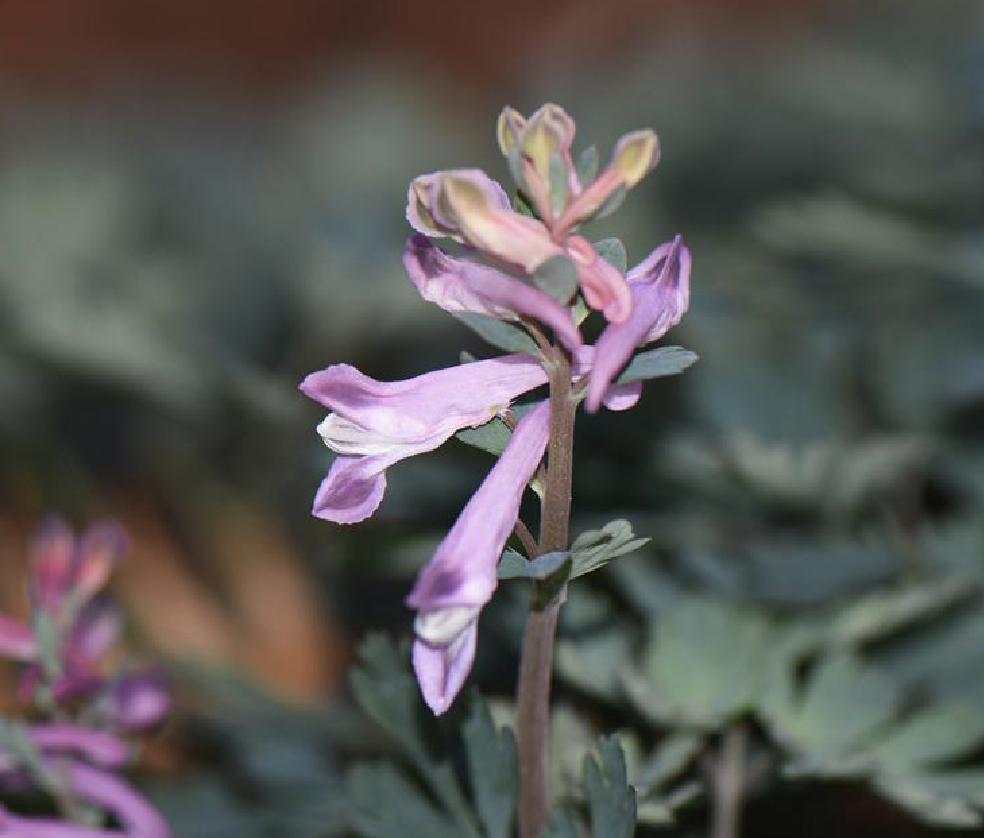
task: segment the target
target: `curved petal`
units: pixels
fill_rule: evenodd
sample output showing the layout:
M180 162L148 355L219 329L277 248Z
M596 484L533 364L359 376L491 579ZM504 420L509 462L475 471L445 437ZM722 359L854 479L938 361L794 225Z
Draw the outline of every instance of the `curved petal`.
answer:
M425 235L439 237L450 236L462 242L460 231L454 216L448 214L440 199L440 188L444 176L450 176L467 181L477 187L490 207L509 210L510 206L509 198L501 186L479 169L456 169L430 173L419 176L412 181L408 190L408 201L406 211L406 219L416 231Z
M112 724L127 731L138 731L154 726L164 718L170 706L171 701L164 675L160 670L152 668L124 675L113 683L106 695L106 705L107 715Z
M549 403L544 400L524 415L499 459L467 504L429 562L421 571L407 600L409 606L420 610L485 605L496 587L496 567L503 548L516 521L523 492L543 457L549 433Z
M477 626L473 620L453 642L445 646L433 646L421 640L415 640L412 649L412 664L425 701L435 715L440 715L446 711L460 690L471 668L476 650Z
M642 381L635 381L627 384L613 384L609 386L603 398L602 402L607 409L617 412L627 410L635 406L642 394Z
M124 781L99 769L76 762L71 762L55 768L63 768L73 790L79 795L112 812L121 825L125 834L131 838L170 838L170 832L163 819L156 810Z
M12 815L0 804L0 838L120 838L123 834L115 830L108 830L86 827L50 818L31 818Z
M632 306L632 297L629 285L619 270L598 255L593 246L581 236L569 236L567 243L567 247L577 272L578 282L588 306L602 312L607 320L614 323L621 323L628 319Z
M651 286L650 301L663 304L658 307L658 315L641 343L645 344L657 340L679 322L689 307L691 260L689 249L683 244L682 237L678 236L673 241L662 244L628 273L627 280L632 284L647 284ZM678 262L675 267L669 263L675 251Z
M596 411L615 376L629 359L636 348L657 339L680 321L689 303L690 254L679 235L673 242L662 245L648 258L630 273L629 278L633 301L629 319L622 324L610 324L602 333L595 345L594 360L589 376L586 409L590 412Z
M490 200L488 191L472 177L465 177L449 172L442 177L437 202L443 216L453 222L463 241L497 260L522 267L524 271L531 272L552 257L563 254L563 249L552 240L550 233L542 222L515 212L508 206Z
M38 748L45 752L71 752L84 756L90 761L104 765L114 767L124 764L129 756L129 748L123 741L107 733L68 723L34 724L30 728L30 737Z
M302 392L358 426L396 444L422 442L442 435L446 437L462 428L484 424L504 409L518 396L545 383L548 377L539 363L529 356L517 354L441 369L410 379L393 382L380 382L345 364L336 365L310 375L299 385Z
M500 555L516 521L523 492L543 457L549 433L549 402L541 402L529 411L520 421L502 455L463 510L431 560L421 571L407 600L408 605L418 610L418 638L414 648L414 666L427 703L435 713L442 713L455 697L470 667L474 652L474 636L478 610L491 598L496 586L496 568Z
M123 528L113 522L102 522L90 526L84 534L79 544L72 574L72 592L83 601L87 600L100 590L107 582L116 564L128 548L128 539Z
M580 334L568 309L539 289L489 267L447 255L423 235L415 235L408 240L404 255L404 264L411 279L423 298L450 312L467 311L506 320L515 320L519 314L531 317L550 327L567 349L574 354L582 344Z
M61 605L71 586L76 553L76 540L73 532L61 518L50 517L39 530L32 544L31 557L30 589L34 602L50 611L56 611Z

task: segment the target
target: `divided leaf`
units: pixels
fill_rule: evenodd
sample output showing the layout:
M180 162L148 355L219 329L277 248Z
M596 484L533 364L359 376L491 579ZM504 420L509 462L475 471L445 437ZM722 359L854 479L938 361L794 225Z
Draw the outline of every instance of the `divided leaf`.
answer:
M460 833L453 823L425 798L422 791L409 780L404 773L390 763L360 764L353 767L346 777L346 796L348 803L348 819L354 830L368 838L392 838L397 835L407 838L459 838Z
M636 538L630 523L623 519L616 519L598 530L593 530L583 533L574 540L570 550L573 563L571 578L576 578L599 569L615 558L637 550L649 542L650 538Z
M542 581L550 578L562 570L565 564L569 565L570 561L568 553L559 551L543 554L529 561L511 548L507 548L502 555L498 567L497 576L500 581L521 578ZM563 582L569 578L569 573L563 573Z
M510 838L518 785L518 760L515 738L511 729L507 727L497 728L486 703L479 698L472 703L469 715L463 726L463 733L476 810L480 820L485 829L485 838Z
M589 806L592 836L608 838L631 838L635 830L636 818L636 801L635 790L628 784L625 757L617 737L610 736L600 739L598 758L590 754L585 757L583 770L584 786Z
M772 627L759 613L725 601L691 599L672 604L657 621L644 656L642 671L627 673L624 678L626 690L641 713L658 722L713 728L754 706L763 694L769 646L773 635Z

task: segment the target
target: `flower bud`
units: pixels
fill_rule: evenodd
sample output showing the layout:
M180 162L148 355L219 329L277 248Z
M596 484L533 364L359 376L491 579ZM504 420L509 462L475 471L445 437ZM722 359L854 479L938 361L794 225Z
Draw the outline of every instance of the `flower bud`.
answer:
M658 162L659 152L658 138L652 130L642 130L625 135L619 141L614 151L612 165L618 173L623 183L628 187L632 187L642 179Z

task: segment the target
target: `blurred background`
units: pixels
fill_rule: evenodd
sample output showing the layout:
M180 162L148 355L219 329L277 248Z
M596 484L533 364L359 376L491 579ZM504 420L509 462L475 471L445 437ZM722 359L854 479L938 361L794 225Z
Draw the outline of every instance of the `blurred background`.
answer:
M702 362L679 378L653 383L632 413L581 419L575 480L575 532L622 515L655 541L645 559L679 579L785 614L853 596L910 572L913 553L984 577L984 9L958 0L874 2L472 2L155 2L12 0L0 3L0 607L20 613L27 537L46 511L60 511L77 525L108 516L125 524L135 544L115 583L129 611L134 647L178 672L181 712L146 754L148 776L179 837L331 834L346 756L373 739L348 702L346 672L360 638L372 627L407 635L406 587L488 467L487 455L456 443L392 469L387 499L371 523L347 529L310 518L311 498L332 457L314 432L323 412L295 389L306 373L343 360L380 379L408 377L485 350L465 328L419 298L401 270L406 186L417 173L473 165L506 179L493 128L503 104L529 112L545 100L559 102L577 119L579 147L597 142L604 160L620 134L648 125L661 135L662 163L591 236L622 235L632 264L680 231L694 254L692 311L669 339L699 353ZM812 805L797 835L929 835L915 819L852 784L780 793L752 806L749 834L780 835ZM899 664L899 677L943 679L984 708L984 617L974 608L953 618L949 658L925 640L922 667ZM510 693L523 598L505 592L487 617L475 679L488 693ZM611 573L592 597L623 603L633 582Z

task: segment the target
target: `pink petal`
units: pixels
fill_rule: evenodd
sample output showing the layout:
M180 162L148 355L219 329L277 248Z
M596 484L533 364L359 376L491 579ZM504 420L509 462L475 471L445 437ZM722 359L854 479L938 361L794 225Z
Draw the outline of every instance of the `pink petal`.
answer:
M381 503L386 486L385 465L378 465L381 458L337 456L328 473L320 485L315 497L312 514L316 517L342 524L358 523L371 516Z
M502 455L463 510L431 560L421 571L407 600L409 606L432 616L434 612L453 609L459 613L468 608L480 608L490 599L495 589L497 563L518 516L522 494L545 453L549 430L549 402L541 402L529 411L519 423ZM474 653L475 616L465 613L470 618L464 628L445 643L431 643L419 638L414 647L414 664L425 700L435 713L443 712L458 692L470 667Z
M625 277L618 270L599 255L588 241L580 236L569 236L567 243L568 252L571 256L577 272L578 282L588 306L602 312L607 320L614 323L621 323L628 319L632 305L631 291Z
M522 495L542 458L547 444L549 425L549 402L539 403L524 415L499 459L462 511L454 525L438 547L433 557L420 572L407 601L410 607L429 610L451 607L485 605L496 587L496 568L500 555L517 519Z
M435 716L446 711L460 690L471 668L476 650L477 627L474 622L449 645L442 647L432 646L418 639L414 642L412 650L412 664L425 701Z
M52 517L41 528L32 545L31 558L31 589L34 600L42 607L49 610L58 610L71 585L73 568L75 560L76 540L72 531L61 519Z
M82 538L73 567L72 580L73 594L86 601L104 586L116 564L128 547L128 540L122 528L114 523L104 522L90 526Z
M535 360L525 355L509 355L433 371L410 379L393 382L380 382L345 364L336 365L310 375L299 385L302 392L358 426L396 444L420 442L439 436L446 438L461 428L478 426L490 420L520 395L546 382L547 375Z
M30 732L32 740L43 752L71 752L85 757L89 760L106 766L115 767L124 764L129 757L129 748L123 741L107 733L67 723L31 725Z
M114 682L107 695L109 718L114 725L127 731L135 731L154 726L164 718L170 706L170 698L163 674L155 668L125 675Z
M404 256L404 264L411 279L423 298L450 312L467 311L506 320L515 320L519 314L538 320L551 328L566 348L573 353L581 346L581 338L568 309L537 288L508 276L492 268L465 260L456 259L444 253L425 237L418 235L408 240Z
M422 175L414 179L409 188L406 215L408 221L417 232L429 236L451 236L459 241L463 240L454 216L448 216L440 201L440 187L443 178L448 175L466 180L474 184L480 190L489 206L510 210L509 198L500 185L479 169L457 169L435 172Z
M34 658L37 653L36 645L30 628L26 625L5 615L0 612L0 656L26 661Z
M64 770L72 789L80 796L111 812L120 823L125 834L131 838L170 838L170 832L163 819L153 807L122 780L102 770L76 762L70 762L63 765L57 765L55 770Z

